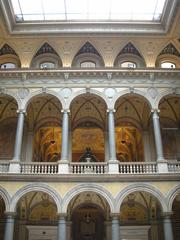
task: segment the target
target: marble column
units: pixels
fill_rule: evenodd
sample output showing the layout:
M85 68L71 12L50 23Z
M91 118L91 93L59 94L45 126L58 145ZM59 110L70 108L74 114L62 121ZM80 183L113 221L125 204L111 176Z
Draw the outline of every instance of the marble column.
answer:
M107 131L105 131L104 136L104 144L105 152L104 150L105 154L105 162L108 162L109 158L109 142L108 135Z
M9 170L10 173L19 173L20 171L20 162L21 154L22 144L23 132L24 122L25 112L23 110L19 110L18 113L18 119L17 124L16 135L14 149L14 155L12 160L10 161Z
M109 139L109 154L110 160L116 160L116 149L115 134L115 127L114 114L115 110L113 109L109 109L108 112L108 123Z
M163 151L162 139L161 135L160 124L158 113L158 110L153 110L153 117L152 115L153 120L154 134L156 150L157 158L157 168L159 173L167 173L168 171L168 166L167 162L164 158Z
M16 161L20 161L21 154L22 142L23 134L24 120L25 112L23 110L19 110L18 113L18 119L17 126L16 135L15 142L14 151L14 155L13 160Z
M164 236L164 240L173 240L173 233L172 226L171 217L171 213L165 213L163 216L163 224Z
M57 240L65 240L67 239L67 235L66 222L66 217L64 215L60 215L58 221L58 232L57 236L58 234Z
M6 222L4 236L4 240L13 240L14 232L14 223L15 219L14 218L15 214L13 213L6 213Z
M120 231L119 220L119 216L117 215L113 216L112 217L112 240L120 240Z
M161 136L160 123L158 114L158 110L153 110L153 117L152 115L153 121L154 132L155 144L156 148L157 160L158 161L164 160L163 151L162 140Z
M68 160L69 158L68 148L69 144L68 142L69 138L69 125L68 127L69 119L68 120L69 116L68 117L69 110L62 110L63 114L62 130L62 143L61 156L61 160Z

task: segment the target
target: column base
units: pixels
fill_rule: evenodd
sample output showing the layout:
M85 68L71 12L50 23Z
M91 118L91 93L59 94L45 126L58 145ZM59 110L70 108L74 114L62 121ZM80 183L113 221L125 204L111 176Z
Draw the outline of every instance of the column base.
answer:
M69 174L69 161L67 160L59 160L58 163L58 173L61 174Z
M108 173L111 174L119 174L119 161L117 160L109 160L108 162L108 166L109 170Z
M20 161L18 160L14 160L14 159L10 161L9 169L9 173L20 173L21 168L20 163Z
M163 160L160 161L159 159L157 162L157 166L159 174L160 173L168 173L168 166L167 161L163 159Z

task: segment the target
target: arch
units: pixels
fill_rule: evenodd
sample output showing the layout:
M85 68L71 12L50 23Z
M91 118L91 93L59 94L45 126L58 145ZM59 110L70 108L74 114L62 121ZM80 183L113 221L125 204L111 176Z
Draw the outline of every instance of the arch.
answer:
M149 184L143 183L145 184L132 183L134 184L132 184L125 188L120 192L118 194L116 197L116 202L115 207L116 205L116 211L119 212L124 199L131 193L136 192L145 192L149 193L153 196L158 200L160 205L163 212L167 212L167 207L166 200L162 193L156 188L153 186Z
M3 96L7 96L11 97L16 101L18 109L22 109L22 103L21 99L17 96L18 95L10 91L7 90L3 91L4 90L0 91L0 97Z
M139 96L144 98L147 102L150 108L153 108L154 105L150 97L148 97L147 93L139 90L137 89L133 89L131 92L131 89L128 89L121 91L116 94L113 99L111 105L112 103L112 108L115 108L115 105L118 99L125 96L125 95L132 94L139 95Z
M97 96L104 100L105 104L106 104L107 108L110 108L110 103L107 97L102 93L101 92L94 89L91 89L88 91L85 89L78 91L73 94L72 95L69 99L68 103L67 104L68 106L66 107L70 108L71 105L75 98L84 94L92 94Z
M38 192L43 192L49 194L53 199L56 204L57 208L57 213L60 213L61 211L62 199L60 195L51 187L46 184L42 183L32 183L34 184L29 184L23 187L16 192L13 196L11 200L11 206L10 210L15 213L17 205L19 200L26 194L33 191Z
M180 185L176 185L174 188L169 191L166 198L168 200L166 200L168 204L168 212L172 212L172 210L173 202L178 194L180 194Z
M10 211L10 206L11 198L8 192L1 186L0 187L0 195L4 201L5 205L5 208L6 212Z
M57 98L60 102L62 106L63 109L67 108L66 107L65 101L63 97L55 91L47 89L43 90L45 89L43 89L33 92L27 96L24 100L23 105L23 109L26 110L29 104L33 99L34 98L42 95L43 96L44 94L48 94L53 96Z
M170 88L172 89L169 89L160 93L159 94L154 104L155 104L156 108L158 109L160 101L165 97L167 97L169 95L173 95L174 94L178 96L179 98L180 96L180 91L178 94L174 89Z
M96 184L90 183L86 184L81 184L75 187L67 193L63 199L62 210L63 213L67 213L68 206L72 199L79 194L85 192L93 192L100 195L101 196L106 200L109 205L112 214L113 213L114 213L115 208L114 201L113 197L109 191L103 187Z

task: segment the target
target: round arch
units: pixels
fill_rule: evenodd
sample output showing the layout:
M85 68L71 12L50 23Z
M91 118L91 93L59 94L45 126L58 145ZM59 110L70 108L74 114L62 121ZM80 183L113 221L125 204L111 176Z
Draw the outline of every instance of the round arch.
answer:
M172 89L167 89L169 90L164 91L158 95L158 97L155 102L155 105L157 108L158 109L160 101L165 97L169 95L171 95L176 94L179 98L180 96L180 90L179 92Z
M16 210L17 204L20 199L26 194L33 191L38 192L42 192L46 193L51 196L56 204L57 208L57 213L61 213L61 206L62 200L60 195L51 187L46 184L40 183L33 183L35 184L30 184L23 187L16 192L13 196L11 200L11 206L10 210L13 212L17 211Z
M127 187L120 192L118 194L116 197L116 211L119 212L124 199L130 194L134 192L146 192L150 194L155 197L158 201L160 205L163 212L167 212L168 206L167 208L166 200L162 193L156 188L155 187L148 184L131 184L131 185Z
M131 89L125 89L125 90L118 92L114 97L112 101L111 106L113 108L115 108L115 105L118 99L131 94L139 96L144 98L145 100L148 104L150 108L153 108L154 105L150 97L148 97L146 92L138 90L139 89L133 89L131 92Z
M6 90L5 92L1 91L3 92L0 92L0 97L3 96L11 97L16 101L18 109L22 109L22 103L21 99L17 96L18 95L10 91Z
M41 89L41 90L36 91L28 95L24 100L22 109L26 110L29 104L33 99L34 98L39 96L43 96L44 94L51 95L57 98L62 106L63 109L67 108L66 107L65 101L63 97L55 91L50 90L46 89L45 90Z
M4 201L5 205L5 208L6 212L10 211L10 206L11 198L8 192L1 186L0 187L0 195Z
M167 199L168 207L168 212L172 212L172 210L173 202L178 194L180 194L180 185L178 185L176 186L168 192L167 198L165 199Z
M90 89L88 93L86 89L84 89L79 91L78 91L73 94L72 95L69 99L69 100L67 104L67 109L68 107L69 109L72 104L75 98L76 98L84 94L90 94L100 97L105 103L108 109L109 107L110 109L110 103L107 97L102 93L101 92L94 89Z
M76 187L75 187L67 193L63 199L62 210L63 213L67 213L67 209L69 204L74 197L81 193L86 192L93 192L100 195L101 196L106 200L109 205L112 214L113 213L114 213L115 208L114 201L113 197L109 191L103 187L95 184L82 184Z

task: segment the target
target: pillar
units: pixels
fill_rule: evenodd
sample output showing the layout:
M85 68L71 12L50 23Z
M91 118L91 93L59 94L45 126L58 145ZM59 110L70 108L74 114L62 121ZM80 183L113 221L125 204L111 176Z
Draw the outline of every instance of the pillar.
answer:
M17 173L20 172L20 164L19 164L21 156L22 140L23 136L23 132L24 120L25 112L23 110L19 110L18 113L18 118L16 134L14 150L14 154L13 159L10 163L9 172L13 173Z
M13 213L6 213L6 223L5 227L4 240L13 240L14 230L14 218L15 214Z
M120 233L119 220L119 216L117 215L113 216L112 217L112 240L120 240Z
M154 134L156 150L157 157L158 171L158 172L163 173L167 173L168 171L167 161L165 161L163 154L163 148L161 134L159 118L158 114L158 110L154 110L152 111L153 113L153 117L152 115L153 120Z
M118 174L119 172L119 163L116 158L116 149L115 132L115 127L114 114L115 110L113 109L109 109L108 112L108 123L109 139L108 137L109 145L109 159L108 163L109 171L110 174Z
M108 162L109 160L109 140L108 142L109 138L108 140L108 135L107 131L105 131L104 136L104 141L105 155L105 162Z
M109 152L110 160L116 160L116 149L115 134L115 129L114 114L115 110L113 109L109 109L108 112L108 123L109 139Z
M62 110L63 114L62 130L62 143L61 156L61 160L68 160L69 153L68 152L68 148L69 144L68 143L69 137L69 133L68 120L69 122L68 116L69 110Z
M173 233L172 226L171 217L171 213L165 213L163 216L163 224L164 236L164 240L173 240Z
M69 172L69 125L69 115L68 117L69 110L65 109L61 111L63 112L62 130L62 140L61 155L61 159L58 163L58 173L61 174L68 174Z
M58 232L57 237L58 235L57 240L66 240L67 231L66 228L66 220L65 215L59 215L58 224Z

